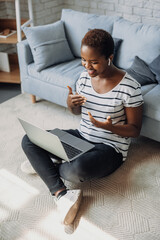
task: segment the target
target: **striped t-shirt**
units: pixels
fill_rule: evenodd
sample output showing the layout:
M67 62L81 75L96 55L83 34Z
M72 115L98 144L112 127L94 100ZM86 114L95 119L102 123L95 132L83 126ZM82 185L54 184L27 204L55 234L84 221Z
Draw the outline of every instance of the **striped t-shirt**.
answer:
M106 93L102 94L97 93L92 87L91 78L86 71L81 74L79 79L76 85L76 91L87 99L86 103L81 107L82 116L79 128L78 130L83 137L89 141L97 143L103 143L112 146L117 152L121 152L123 156L123 160L125 160L127 156L128 149L130 144L130 137L122 137L107 130L100 128L95 127L90 121L89 117L87 113L89 111L96 120L104 122L108 116L111 116L112 124L118 124L122 125L126 123L125 107L135 107L140 106L143 102L141 91L141 85L127 73L125 75L118 85L116 85L113 89Z

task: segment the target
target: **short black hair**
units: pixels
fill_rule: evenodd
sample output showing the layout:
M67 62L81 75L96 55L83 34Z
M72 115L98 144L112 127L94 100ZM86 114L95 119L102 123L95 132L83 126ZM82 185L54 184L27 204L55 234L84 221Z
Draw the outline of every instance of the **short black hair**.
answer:
M114 42L112 36L106 31L102 29L92 29L87 32L82 40L81 44L81 48L83 45L95 48L99 51L101 55L103 55L107 58L111 55L113 54L114 50Z

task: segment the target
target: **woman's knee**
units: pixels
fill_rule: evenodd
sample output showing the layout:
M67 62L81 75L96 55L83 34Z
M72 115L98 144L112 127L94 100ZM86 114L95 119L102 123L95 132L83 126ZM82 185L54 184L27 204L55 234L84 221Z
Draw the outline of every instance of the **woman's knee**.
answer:
M75 178L77 183L81 183L85 181L89 178L89 173L88 175L87 167L81 162L83 161L78 161L75 163L74 170L75 168L74 172L73 170L74 180Z
M21 145L23 150L26 151L28 147L31 142L28 137L29 136L25 135L24 136L22 139Z
M78 163L76 167L76 172L75 170L78 180L80 181L78 182L83 182L87 180L89 177L89 176L86 166L82 165L84 164Z
M61 177L66 180L77 184L77 183L81 183L84 182L87 177L86 176L85 170L81 165L81 164L73 162L69 163L65 163L61 164L61 166L59 168L59 172Z

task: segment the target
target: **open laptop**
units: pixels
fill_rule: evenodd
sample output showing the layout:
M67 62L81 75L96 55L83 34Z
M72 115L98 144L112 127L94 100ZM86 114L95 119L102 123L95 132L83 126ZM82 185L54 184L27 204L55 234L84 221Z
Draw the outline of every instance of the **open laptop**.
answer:
M54 129L49 132L38 127L20 118L17 118L20 122L31 142L32 142L36 145L57 156L63 160L69 161L73 160L91 149L96 145L94 145L84 140L74 136L64 131L57 128Z

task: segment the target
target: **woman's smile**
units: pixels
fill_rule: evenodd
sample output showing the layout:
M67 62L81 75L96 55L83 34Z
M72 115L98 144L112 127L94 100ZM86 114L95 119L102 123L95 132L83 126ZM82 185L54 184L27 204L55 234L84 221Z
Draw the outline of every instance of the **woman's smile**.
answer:
M96 71L97 70L91 69L87 69L88 74L91 76L95 75Z

